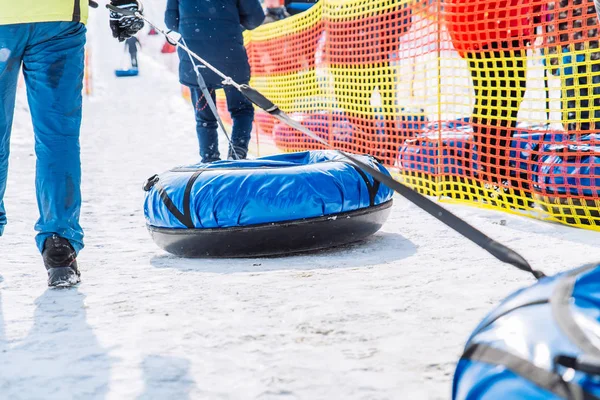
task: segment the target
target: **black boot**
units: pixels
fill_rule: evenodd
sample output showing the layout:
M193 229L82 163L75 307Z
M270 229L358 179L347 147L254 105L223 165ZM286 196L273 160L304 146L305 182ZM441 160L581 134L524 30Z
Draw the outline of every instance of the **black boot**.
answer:
M44 249L42 253L43 261L48 273L48 286L55 287L67 287L72 286L80 282L80 273L77 266L76 257L76 253L68 240L54 234L47 238L44 244Z
M233 147L230 145L228 153L228 160L244 160L248 157L247 156L248 149L240 146L236 146L234 145Z

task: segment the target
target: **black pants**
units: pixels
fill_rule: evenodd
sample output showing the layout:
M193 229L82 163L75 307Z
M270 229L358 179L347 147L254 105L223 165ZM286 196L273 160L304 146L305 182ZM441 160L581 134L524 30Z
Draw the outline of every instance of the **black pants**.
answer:
M485 182L499 183L510 180L509 162L508 158L511 140L517 124L517 116L520 105L525 94L526 84L526 50L502 50L509 47L507 41L491 46L491 50L469 53L467 57L475 91L475 102L472 118L472 123L474 131L474 141L477 147L479 169L478 174ZM520 47L514 43L512 47Z
M137 52L130 52L131 62L133 68L137 68L138 67Z

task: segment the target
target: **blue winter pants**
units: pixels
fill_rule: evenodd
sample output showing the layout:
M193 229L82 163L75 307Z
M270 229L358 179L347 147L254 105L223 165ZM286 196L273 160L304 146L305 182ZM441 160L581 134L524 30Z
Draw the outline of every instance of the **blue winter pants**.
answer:
M251 133L254 116L254 109L252 103L241 94L238 90L230 86L224 88L227 101L227 105L233 122L231 137L232 144L239 159L245 159L247 154ZM191 87L192 100L195 108L197 131L202 162L210 162L220 160L220 154L218 146L217 120L207 103L200 89ZM209 88L211 95L216 104L215 89ZM234 154L230 145L228 158L233 158Z
M84 68L84 50L86 29L83 24L71 22L49 22L6 25L0 25L0 235L7 223L5 206L3 200L7 182L9 147L19 70L22 65L35 137L36 169L36 186L37 200L40 216L35 226L38 233L36 240L38 248L42 252L45 239L54 233L69 240L77 252L83 247L83 231L79 224L81 200L80 187L81 176L79 139L82 111L82 88Z

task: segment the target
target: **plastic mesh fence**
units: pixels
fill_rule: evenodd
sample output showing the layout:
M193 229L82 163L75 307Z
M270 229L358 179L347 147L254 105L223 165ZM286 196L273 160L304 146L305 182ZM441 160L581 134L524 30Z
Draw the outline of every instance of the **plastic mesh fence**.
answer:
M600 145L596 142L600 126L600 55L597 17L592 0L322 0L305 13L247 32L245 38L252 69L252 84L292 116L336 147L354 152L372 154L396 169L405 181L422 192L449 201L462 202L545 218L576 226L600 230ZM255 121L259 138L271 139L283 152L320 148L316 142L258 110Z

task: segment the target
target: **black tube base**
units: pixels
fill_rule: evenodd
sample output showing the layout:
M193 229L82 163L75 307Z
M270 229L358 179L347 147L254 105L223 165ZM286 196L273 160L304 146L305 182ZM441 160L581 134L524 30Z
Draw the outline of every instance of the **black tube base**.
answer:
M359 241L376 233L386 221L391 211L393 199L383 204L350 212L315 218L285 222L219 229L176 229L148 226L151 235L156 244L164 250L179 257L192 258L234 258L275 256L324 249Z

